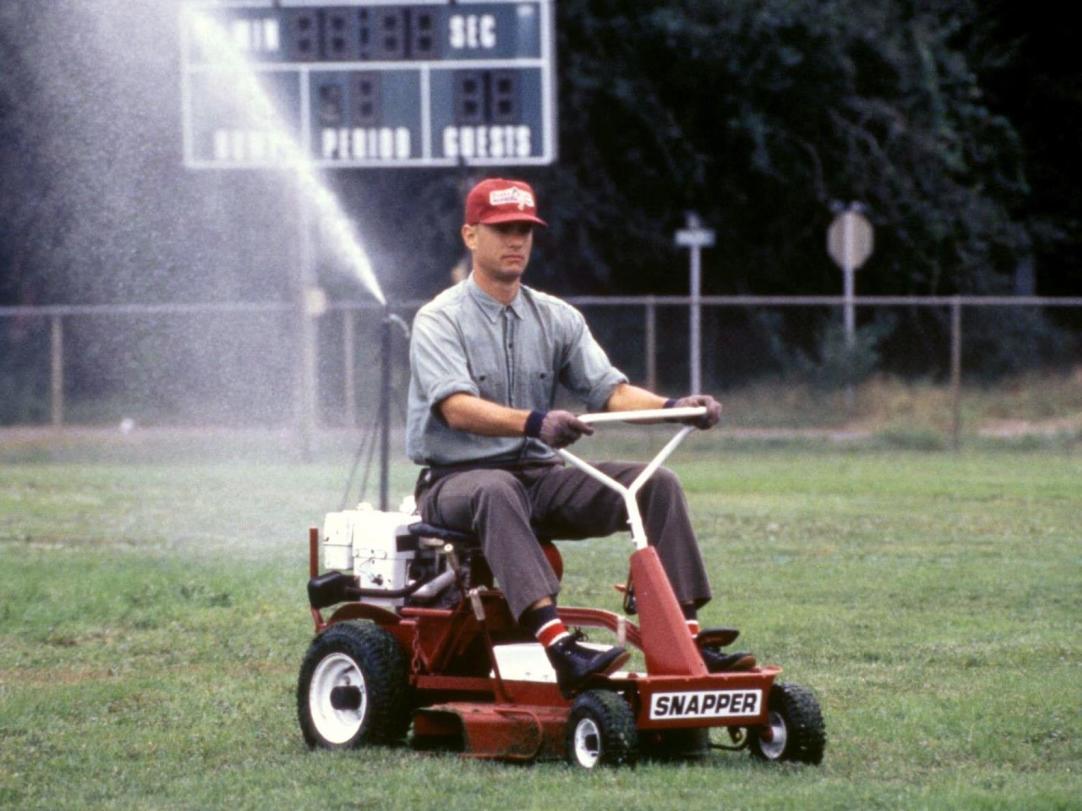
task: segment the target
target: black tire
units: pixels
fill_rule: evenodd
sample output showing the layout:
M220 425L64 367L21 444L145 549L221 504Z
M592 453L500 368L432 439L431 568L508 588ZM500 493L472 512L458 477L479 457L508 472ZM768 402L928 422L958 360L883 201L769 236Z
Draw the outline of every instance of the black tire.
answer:
M616 766L630 764L636 760L638 752L638 737L633 710L619 694L608 690L596 689L584 692L574 700L568 720L566 736L567 760L572 765L584 768L592 768L599 765Z
M356 622L341 622L333 625L312 642L302 663L297 690L298 719L305 740L310 748L345 749L366 745L397 743L404 737L410 721L407 663L405 655L390 632L371 624Z
M769 721L773 734L773 739L769 741L763 740L760 728L749 729L750 747L753 756L767 761L790 761L811 764L820 764L823 758L826 741L825 726L818 701L810 690L793 684L774 684L768 697Z

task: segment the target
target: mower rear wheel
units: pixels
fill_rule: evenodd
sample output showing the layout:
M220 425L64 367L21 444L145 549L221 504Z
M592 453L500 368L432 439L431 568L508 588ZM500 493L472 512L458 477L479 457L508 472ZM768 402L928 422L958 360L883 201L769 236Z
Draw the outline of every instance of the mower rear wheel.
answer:
M584 692L575 699L569 716L566 737L567 760L572 765L589 769L601 765L616 766L633 763L637 756L638 738L634 714L627 702L618 694L609 690L596 689Z
M810 690L794 684L774 684L770 692L768 706L769 736L760 728L749 729L751 755L760 759L772 761L793 761L818 765L822 760L826 742L825 726L817 699Z
M333 625L312 642L302 664L297 690L298 716L304 739L310 748L341 749L396 742L404 737L409 721L409 707L406 657L391 634L372 624L356 622L343 622Z

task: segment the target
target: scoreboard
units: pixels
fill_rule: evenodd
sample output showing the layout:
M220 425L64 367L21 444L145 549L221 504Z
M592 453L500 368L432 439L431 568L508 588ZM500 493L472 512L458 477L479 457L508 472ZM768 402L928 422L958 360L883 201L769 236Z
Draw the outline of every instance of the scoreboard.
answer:
M424 0L408 3L391 0L340 0L332 3L303 0L230 0L188 6L215 24L227 42L228 54L202 40L189 12L182 17L182 93L185 165L192 168L255 168L281 165L285 138L315 165L323 168L536 165L556 160L553 0ZM238 64L255 75L279 115L273 128L264 117L252 116L247 98L253 85L237 81Z

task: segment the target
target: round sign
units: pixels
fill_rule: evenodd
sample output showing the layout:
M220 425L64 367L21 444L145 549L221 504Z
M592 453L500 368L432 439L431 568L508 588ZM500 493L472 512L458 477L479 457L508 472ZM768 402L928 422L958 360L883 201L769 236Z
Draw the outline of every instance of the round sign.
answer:
M872 226L864 216L857 211L849 210L838 215L829 227L827 238L828 253L841 268L856 270L865 263L874 250L874 234Z

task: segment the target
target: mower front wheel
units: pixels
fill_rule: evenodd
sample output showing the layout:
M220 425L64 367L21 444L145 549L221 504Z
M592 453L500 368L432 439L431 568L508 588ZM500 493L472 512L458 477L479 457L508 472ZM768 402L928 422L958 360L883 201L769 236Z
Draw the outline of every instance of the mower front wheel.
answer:
M342 749L374 744L393 743L403 738L409 723L409 707L406 657L391 634L375 625L357 622L343 622L333 625L313 641L302 663L297 690L298 716L305 742L312 748Z
M749 730L751 752L754 757L770 761L793 761L818 765L822 760L826 742L825 726L817 699L810 690L793 684L774 684L770 692L768 706L768 728L753 728Z
M633 763L637 756L638 738L634 714L627 702L618 694L609 690L596 689L584 692L575 699L569 716L566 737L567 759L571 765L589 769L601 765L617 766Z

